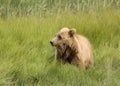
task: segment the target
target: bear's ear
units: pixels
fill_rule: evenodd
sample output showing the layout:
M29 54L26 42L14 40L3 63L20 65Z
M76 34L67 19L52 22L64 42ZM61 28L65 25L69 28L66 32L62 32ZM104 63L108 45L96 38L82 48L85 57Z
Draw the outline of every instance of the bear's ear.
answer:
M69 32L70 37L73 37L76 32L76 29L70 29Z

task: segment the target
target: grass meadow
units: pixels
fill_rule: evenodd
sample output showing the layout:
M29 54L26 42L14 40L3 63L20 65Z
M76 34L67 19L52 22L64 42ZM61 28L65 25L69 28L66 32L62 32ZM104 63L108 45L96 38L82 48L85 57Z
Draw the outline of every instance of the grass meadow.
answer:
M106 6L100 9L96 8L96 4L90 8L91 5L86 8L87 10L81 10L80 6L84 6L83 2L76 8L78 12L74 12L68 8L71 3L75 2L72 0L69 1L70 4L66 4L67 2L66 0L65 2L66 7L61 7L57 9L61 9L56 11L56 10L62 0L59 0L59 3L56 2L56 0L49 0L52 2L48 5L47 3L44 7L44 3L42 1L40 6L45 8L49 11L40 11L41 13L37 13L35 9L38 9L34 8L32 12L27 15L21 14L26 12L27 8L28 7L24 7L24 9L18 9L18 13L21 15L17 15L16 10L11 7L2 0L0 3L4 3L2 5L0 19L0 86L120 86L120 11L119 4L120 4L119 0L115 0L113 7L105 4L101 6ZM62 63L55 63L54 58L55 49L51 46L49 42L62 27L77 28L77 33L85 36L89 39L91 43L93 48L94 60L95 63L93 67L87 70L83 70L79 69L74 66L67 64L63 65ZM11 0L11 3L15 2L15 3L11 5L18 6L20 2L16 3L15 0ZM37 6L33 2L29 2L31 9L35 6ZM7 9L7 5L9 9L8 11L3 9ZM49 14L50 10L54 14ZM54 3L55 8L52 7ZM14 12L16 15L12 15ZM20 7L23 6L25 5L20 5ZM35 5L31 5L32 3ZM43 8L39 8L38 10ZM26 0L31 1L33 0ZM81 1L83 0L76 0ZM48 7L51 9L46 8ZM19 0L17 1L23 1ZM111 1L107 0L105 1Z

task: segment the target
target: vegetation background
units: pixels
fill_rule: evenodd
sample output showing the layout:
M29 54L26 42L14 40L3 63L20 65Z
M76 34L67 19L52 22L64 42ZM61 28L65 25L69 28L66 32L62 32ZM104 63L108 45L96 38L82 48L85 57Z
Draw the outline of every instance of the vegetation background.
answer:
M120 0L0 0L0 86L120 86ZM60 63L56 63L54 60L54 53L55 49L48 43L54 36L62 27L76 28L78 33L86 36L90 41L93 47L93 51L95 63L93 68L89 69L86 71L77 68L73 66L68 64L64 65Z

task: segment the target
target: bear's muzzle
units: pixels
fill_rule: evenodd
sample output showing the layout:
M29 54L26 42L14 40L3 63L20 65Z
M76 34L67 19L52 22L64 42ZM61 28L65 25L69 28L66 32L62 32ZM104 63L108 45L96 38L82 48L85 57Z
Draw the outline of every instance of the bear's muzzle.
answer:
M50 43L53 47L53 42L51 41L50 42Z

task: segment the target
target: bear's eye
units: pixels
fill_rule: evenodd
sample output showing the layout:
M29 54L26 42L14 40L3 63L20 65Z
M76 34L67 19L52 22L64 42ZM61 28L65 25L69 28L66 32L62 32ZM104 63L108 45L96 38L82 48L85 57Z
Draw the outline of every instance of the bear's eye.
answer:
M57 35L58 39L62 39L62 38L59 34L58 37Z

